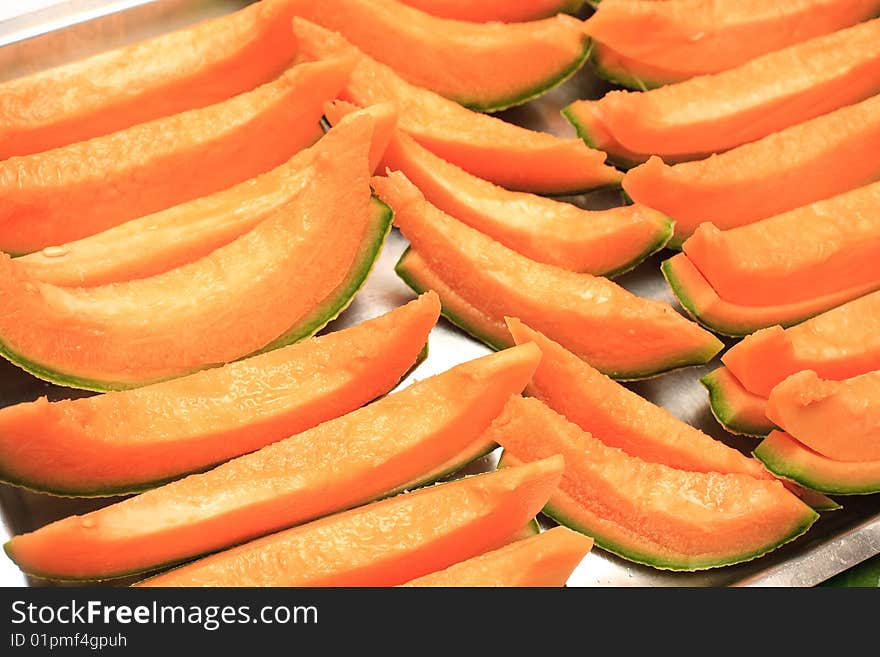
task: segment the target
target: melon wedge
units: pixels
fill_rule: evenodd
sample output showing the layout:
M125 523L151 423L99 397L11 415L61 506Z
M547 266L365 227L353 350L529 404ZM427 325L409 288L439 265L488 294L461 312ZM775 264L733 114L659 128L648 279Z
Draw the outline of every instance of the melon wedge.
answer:
M561 457L556 456L524 467L468 477L438 486L429 487L329 517L269 536L184 566L140 583L146 586L394 586L500 547L520 533L524 524L538 512L558 483L564 466Z
M779 0L769 3L764 0L723 0L712 2L701 0L625 0L602 3L585 24L585 30L594 41L593 62L600 74L612 81L637 89L645 89L731 69L759 56L854 25L878 15L880 4L877 0Z
M288 344L314 334L345 308L366 277L390 228L391 214L386 205L370 200L368 156L372 131L372 118L362 115L344 130L353 147L346 158L317 160L315 183L239 238L192 263L149 278L90 288L63 288L36 281L18 270L14 260L0 256L0 349L4 356L36 375L62 384L92 389L123 389L169 379Z
M435 154L477 176L513 190L556 195L574 194L601 187L619 185L623 175L605 163L605 153L588 148L579 139L561 139L546 133L531 131L494 117L474 112L428 90L409 84L388 67L372 59L347 42L342 36L297 17L294 21L294 30L303 53L312 58L337 57L341 55L355 56L358 61L342 96L360 107L385 102L393 102L399 111L398 127Z
M702 161L667 166L658 158L652 158L645 164L628 172L623 184L627 193L634 201L656 209L675 220L675 235L669 245L678 246L703 222L711 222L722 230L752 223L880 180L880 94L864 102L844 108Z
M822 380L814 371L806 370L789 376L773 388L768 399L767 417L802 444L832 460L854 462L880 461L880 403L880 371L873 371L841 381Z
M438 17L473 22L490 22L495 21L509 23L535 20L552 16L558 13L576 13L584 4L584 0L481 0L477 2L470 0L401 0L402 3Z
M255 450L353 410L389 391L417 362L439 313L439 300L432 294L358 325L217 368L139 389L51 403L45 398L0 409L0 479L56 495L96 496L135 492Z
M789 435L780 431L773 431L754 451L755 457L762 461L768 469L780 476L817 491L828 494L847 495L871 494L880 492L880 460L857 462L836 461L809 449Z
M767 399L746 390L727 367L720 367L700 379L701 384L707 388L711 409L715 417L724 428L732 433L757 437L764 437L775 427L766 415Z
M544 512L562 524L594 538L596 545L629 560L661 569L688 571L712 568L754 559L803 534L819 516L775 479L759 479L743 474L688 472L645 461L608 446L535 399L513 397L486 434L504 447L503 466L515 466L541 459L548 454L562 454L566 469Z
M278 78L254 90L210 106L154 120L84 142L28 156L16 157L0 162L0 250L18 255L88 236L131 219L227 188L278 166L319 138L323 102L334 97L343 88L353 65L350 57L293 66Z
M594 545L592 539L563 527L554 527L536 536L518 541L499 549L453 565L445 569L410 581L402 586L410 587L563 587L574 570Z
M401 172L393 172L388 178L373 178L373 188L395 211L396 223L431 270L481 315L500 323L505 315L520 317L605 373L621 379L643 378L674 368L706 362L721 350L721 343L713 336L678 314L667 304L638 297L605 278L571 272L530 260L432 206ZM405 281L414 280L417 289L422 285L408 272L405 257L396 266ZM475 338L485 334L479 325L474 328ZM445 306L443 290L437 290Z
M216 103L272 80L290 64L296 53L296 43L290 34L290 23L293 13L290 0L264 0L236 12L132 45L4 83L0 87L0 159L40 152L127 128L139 123Z
M699 158L759 139L785 128L870 97L880 92L880 19L875 19L759 57L732 69L644 92L611 91L599 100L579 100L568 106L564 113L588 144L626 160L643 161L656 154L668 162Z

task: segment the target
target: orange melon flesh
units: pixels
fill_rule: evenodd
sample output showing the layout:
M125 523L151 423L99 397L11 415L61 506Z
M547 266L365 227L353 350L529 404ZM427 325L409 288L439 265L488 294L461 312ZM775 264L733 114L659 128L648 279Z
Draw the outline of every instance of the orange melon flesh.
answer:
M4 356L39 376L68 385L97 389L129 388L171 378L294 342L317 332L349 303L374 263L391 223L388 207L371 203L367 157L372 133L372 118L363 115L350 123L344 133L351 149L346 157L317 159L315 183L239 238L192 263L149 278L90 288L63 288L36 281L18 270L14 260L0 256L0 347Z
M0 409L0 479L44 492L66 495L107 495L134 492L255 450L354 410L392 389L418 359L439 314L439 299L431 293L388 313L355 326L190 376L129 391L51 403L45 398Z
M558 483L563 467L562 458L557 456L524 467L470 477L391 498L266 537L179 568L140 583L147 586L394 586L500 547L521 532L523 526L542 506Z
M507 324L516 344L534 343L541 349L542 360L525 391L610 447L618 448L630 455L652 463L659 463L681 470L699 472L739 473L762 479L771 477L759 463L696 429L599 372L586 362L515 318L507 318Z
M471 0L401 0L402 3L438 17L475 22L489 22L496 21L509 23L541 19L563 12L574 13L584 4L583 0L482 0L478 3Z
M701 384L708 389L711 411L722 426L731 433L752 436L765 436L775 427L766 415L767 398L748 392L726 367L720 367L700 379Z
M216 103L272 80L289 65L296 53L296 41L290 36L291 4L288 0L265 0L236 12L132 45L4 83L0 87L0 159L40 152L127 128L139 123Z
M450 566L446 569L417 578L403 585L410 587L563 587L573 571L592 548L592 539L563 527L554 527L538 535L518 541L499 549Z
M18 255L85 237L132 219L226 188L278 166L319 137L323 102L335 96L344 86L353 64L350 58L294 66L277 79L254 90L210 106L162 118L100 137L34 155L16 157L0 162L0 250Z
M840 380L880 368L880 292L874 292L786 329L776 326L756 332L728 350L722 358L723 362L748 391L764 397L768 397L773 387L788 376L805 369L815 370L822 378Z
M635 88L658 86L733 68L762 55L848 27L878 15L880 4L877 0L783 0L769 3L764 0L722 0L718 3L699 0L672 0L664 2L645 0L626 0L622 2L603 2L585 24L585 30L594 41L593 59L600 71L609 78Z
M562 454L566 467L557 491L543 511L564 525L593 537L596 545L632 561L663 569L689 571L717 567L757 558L804 533L819 516L776 480L756 479L748 475L688 472L633 457L596 439L536 400L514 397L486 433L504 447L504 465L516 465L541 459L547 454Z
M651 155L658 155L667 161L693 159L751 142L788 127L873 96L880 91L880 18L822 36L761 56L735 68L645 92L611 91L598 101L579 100L567 107L566 114L587 138L591 146L613 153L617 151L627 159L645 160Z
M394 103L399 111L398 127L431 152L473 174L509 189L544 194L573 194L601 187L619 185L623 175L605 163L605 153L588 148L579 139L561 139L546 133L531 131L493 117L471 111L433 92L409 84L388 67L372 59L347 42L342 36L299 18L294 20L294 29L301 51L312 59L347 55L356 56L357 62L342 97L362 107L385 101Z
M704 160L667 166L658 158L652 158L645 164L628 172L623 184L628 195L636 202L657 209L675 220L675 235L669 244L678 246L702 223L707 221L724 230L752 223L880 180L880 95L867 100L786 129L757 141Z
M767 417L802 444L832 460L853 462L880 461L880 406L877 402L880 391L880 372L874 371L841 381L823 380L814 371L806 370L789 376L772 389L768 400Z
M685 319L666 304L638 297L605 278L571 272L530 260L442 212L427 202L419 191L398 171L385 178L374 177L373 186L379 196L394 208L397 225L432 271L463 299L489 317L500 319L507 315L520 317L593 364L600 370L616 378L640 378L676 367L709 361L722 347L715 337Z

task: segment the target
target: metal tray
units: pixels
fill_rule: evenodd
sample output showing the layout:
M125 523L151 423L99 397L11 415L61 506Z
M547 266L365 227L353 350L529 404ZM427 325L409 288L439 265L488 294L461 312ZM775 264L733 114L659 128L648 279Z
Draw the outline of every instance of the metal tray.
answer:
M766 556L740 565L693 573L671 573L631 564L597 548L580 564L568 584L572 586L812 586L880 552L880 495L870 496L839 498L844 508L824 515L805 536ZM8 79L138 40L248 5L247 0L69 0L36 12L0 22L0 80ZM717 360L705 367L685 369L629 386L635 391L709 434L747 453L756 442L726 433L713 419L698 377L719 365ZM115 500L76 500L42 495L0 484L0 540L5 541L10 535L31 531L58 518L100 507ZM341 317L325 330L332 331L381 314L410 299L414 294L393 274L393 267L406 242L396 231L390 235L380 259L362 291ZM571 137L572 129L561 117L558 110L575 98L599 97L609 88L584 68L574 79L538 100L506 112L502 118L531 128ZM486 348L443 320L431 333L429 357L401 386L489 352ZM3 360L0 364L0 406L31 400L43 395L56 399L90 394L46 384ZM650 259L618 282L639 295L676 303L658 270L662 254ZM4 554L0 558L0 586L46 585L51 583L25 577ZM597 209L619 203L619 195L605 192L567 199L582 206ZM470 472L490 469L498 458L496 453L468 467Z

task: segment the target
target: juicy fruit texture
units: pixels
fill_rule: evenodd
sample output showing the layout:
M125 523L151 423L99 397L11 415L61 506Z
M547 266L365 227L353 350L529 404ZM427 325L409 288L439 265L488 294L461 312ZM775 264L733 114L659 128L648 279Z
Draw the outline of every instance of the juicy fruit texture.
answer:
M563 587L573 571L591 549L593 544L592 539L563 527L554 527L538 535L518 541L499 549L453 565L443 570L420 577L403 585L410 587Z
M507 324L516 344L535 343L542 352L541 362L525 391L609 446L618 448L630 455L652 463L659 463L682 470L700 472L738 473L760 478L770 477L765 469L758 463L680 420L661 407L655 405L602 374L587 363L543 335L514 318L507 318Z
M756 140L788 127L873 96L880 91L880 18L829 34L763 56L724 72L704 76L645 92L612 91L596 101L579 100L568 106L564 112L590 145L627 160L644 161L651 155L659 155L667 162L698 158Z
M726 367L721 367L699 379L708 390L711 409L715 417L726 430L735 434L764 437L775 427L766 415L767 399L747 391Z
M769 3L764 0L724 0L713 2L701 0L625 0L602 3L585 24L585 29L594 41L593 60L599 73L613 81L635 88L655 87L733 68L759 56L853 25L878 15L880 4L877 0L783 0Z
M13 260L0 256L0 342L3 355L36 375L66 385L96 389L117 389L135 387L171 378L288 344L312 335L345 308L368 274L390 227L391 214L386 205L370 200L368 156L372 131L372 118L364 116L336 129L344 132L351 149L347 157L316 160L315 183L239 238L195 262L149 278L93 288L63 288L35 281L18 270Z
M778 476L787 478L811 489L828 494L851 495L880 493L880 460L859 462L847 462L833 460L809 449L789 435L780 431L773 431L754 451L755 457L762 461L766 467Z
M672 368L709 361L722 346L716 338L682 317L666 304L638 297L605 278L571 272L530 260L442 212L427 202L419 191L399 172L394 172L389 178L373 178L373 188L395 211L396 223L431 270L470 305L476 307L482 315L501 321L505 315L520 317L602 371L616 378L643 378Z
M20 254L75 240L141 216L218 191L276 167L319 138L323 102L335 96L343 88L353 65L351 59L342 59L294 66L272 82L220 103L143 123L111 134L34 155L11 158L0 163L0 250Z
M545 133L528 130L494 117L471 111L444 97L406 82L391 69L365 55L339 35L297 17L294 21L294 29L301 51L311 58L324 58L345 55L356 57L357 63L342 96L360 107L382 102L393 102L399 112L398 127L431 152L473 174L509 189L544 194L574 194L600 187L619 185L623 175L605 163L605 153L588 148L580 139L561 139Z
M634 204L602 211L588 211L571 204L521 192L512 192L476 177L431 153L408 135L398 131L387 146L380 169L400 170L419 188L429 202L450 215L533 260L575 271L610 276L627 271L664 246L672 234L672 222L658 212ZM332 124L357 107L341 101L335 101L325 106L325 115Z
M627 559L662 569L691 571L722 566L756 558L803 534L819 516L777 481L738 474L687 472L635 458L616 448L609 447L536 400L514 396L486 434L503 446L505 465L517 465L543 458L547 454L563 454L566 469L544 512L562 524L593 537L597 545Z
M66 65L0 84L0 159L44 151L112 132L161 117L212 104L254 88L276 77L290 64L296 52L296 42L290 37L291 3L287 0L265 0L233 13L180 30Z
M628 172L623 183L625 191L636 202L657 209L675 220L675 235L669 245L679 245L703 222L710 221L721 230L748 224L852 190L880 179L880 94L868 100L791 127L762 139L704 160L667 166L658 158L651 158L647 163Z
M134 390L50 403L45 398L0 409L0 479L45 492L67 495L104 495L128 493L239 456L354 410L392 389L417 360L439 315L439 301L433 293L359 325L190 376Z
M140 586L394 586L498 548L520 533L524 524L540 510L557 484L564 467L561 457L556 456L527 466L465 478L438 486L430 487L321 519L298 528L290 529L209 557L142 582Z
M471 0L401 0L402 3L438 17L475 22L487 22L496 21L508 23L541 19L563 12L574 13L584 4L583 0L482 0L478 3Z
M768 399L767 416L780 427L802 444L830 459L851 462L880 461L880 372L874 371L841 381L822 380L815 372L807 370L790 376L773 388Z

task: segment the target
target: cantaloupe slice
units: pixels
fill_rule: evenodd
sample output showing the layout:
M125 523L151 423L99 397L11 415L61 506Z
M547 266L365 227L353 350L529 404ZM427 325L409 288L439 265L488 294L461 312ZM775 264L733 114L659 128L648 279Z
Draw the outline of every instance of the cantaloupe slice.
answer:
M775 427L766 415L766 407L767 399L746 390L727 367L720 367L701 378L700 382L707 388L711 409L715 417L724 428L732 433L743 435L761 437L765 436Z
M289 65L296 53L296 43L289 32L293 6L289 0L263 0L236 12L145 41L4 83L0 87L0 159L44 151L112 132L161 117L212 104L254 88L276 77Z
M678 314L667 304L638 297L605 278L571 272L530 260L444 213L426 201L417 188L400 172L393 172L388 178L373 178L373 189L394 209L397 224L430 269L467 304L478 309L480 315L500 324L505 315L516 316L528 322L607 374L621 379L642 378L673 368L709 361L721 348L721 343L713 336ZM423 285L411 275L403 258L396 268L399 274L418 289ZM472 331L477 338L486 334L478 323ZM467 327L471 319L453 310ZM437 289L445 306L444 289Z
M624 181L624 189L633 200L663 212L675 220L675 235L670 242L671 246L680 245L702 222L711 222L722 230L755 222L863 186L880 179L880 94L870 99L786 129L757 141L705 160L668 166L658 158L653 158L643 165L628 172Z
M453 565L443 570L417 578L403 585L407 587L562 587L592 547L593 539L563 527L554 527L538 535L512 543L504 547Z
M470 0L401 0L402 3L438 17L475 22L518 22L535 20L552 16L558 13L574 13L584 5L584 0L481 0L477 2Z
M522 467L468 477L438 486L430 487L321 519L303 526L278 533L203 559L142 582L144 586L394 586L500 547L520 533L525 522L537 513L559 481L564 465L561 457L557 456Z
M880 92L880 19L875 19L759 57L737 67L717 74L702 76L647 92L611 91L599 100L579 100L568 106L564 112L588 144L626 160L644 161L651 155L659 155L667 162L694 159L757 140L785 128L870 97Z
M365 279L390 228L391 214L386 205L370 200L368 155L372 131L372 117L362 116L349 123L346 134L353 147L347 157L317 159L315 182L247 233L195 262L149 278L92 288L63 288L37 281L19 271L12 259L0 256L0 350L4 356L40 377L67 385L96 389L130 388L175 377L288 344L314 334L346 307Z
M0 250L20 254L78 239L132 219L220 190L267 171L285 162L296 152L316 141L321 134L319 122L324 101L334 97L344 86L353 65L352 58L339 58L335 60L295 65L278 78L254 90L210 106L169 116L86 141L28 156L16 157L0 162Z
M563 454L566 469L544 512L562 524L592 537L598 546L627 559L662 569L692 571L737 563L756 558L805 533L819 515L787 490L779 481L740 474L688 472L645 461L608 446L535 399L514 397L486 433L505 448L502 465L514 466L540 459L549 454Z
M779 0L769 3L764 0L669 0L662 2L650 0L620 0L601 4L584 26L594 42L593 62L600 74L617 83L637 89L644 89L730 69L757 57L821 35L845 28L878 15L880 4L877 0Z
M566 269L611 277L629 270L665 245L672 233L672 221L657 212L634 204L602 211L588 211L571 204L520 192L512 192L476 177L434 155L406 134L397 130L385 151L381 167L402 171L436 207L514 250L534 260ZM357 107L342 101L333 101L325 106L325 115L332 124Z
M832 460L853 462L880 461L880 403L880 371L873 371L841 381L823 380L812 370L805 370L788 377L773 388L768 399L767 417L802 444Z
M573 194L601 187L619 185L623 175L605 163L605 153L588 148L579 139L562 139L546 133L531 131L494 117L474 112L428 90L409 84L388 67L372 59L347 42L342 36L297 17L293 24L301 52L312 58L337 57L341 55L355 56L358 62L342 96L360 107L383 102L394 102L399 112L398 127L434 153L473 174L509 189L544 194Z
M78 496L111 495L134 492L241 455L354 410L390 390L417 361L440 311L439 299L431 294L356 326L193 375L134 390L50 403L45 398L0 409L0 479L43 492Z

